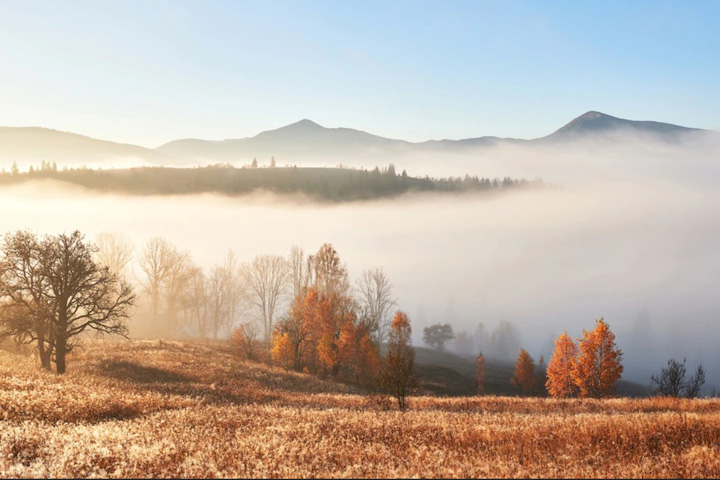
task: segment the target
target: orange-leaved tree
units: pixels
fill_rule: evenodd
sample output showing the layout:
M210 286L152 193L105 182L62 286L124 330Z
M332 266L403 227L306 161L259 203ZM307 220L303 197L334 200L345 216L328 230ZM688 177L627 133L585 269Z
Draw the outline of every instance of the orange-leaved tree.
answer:
M311 337L307 318L313 310L318 301L317 292L311 287L305 295L298 295L292 304L286 316L276 323L273 334L273 345L271 353L274 360L288 369L302 370L308 363L311 356Z
M510 382L516 388L524 395L530 395L533 391L535 383L535 366L534 361L527 351L522 348L517 358L514 374Z
M388 337L388 349L380 379L380 385L382 390L396 398L401 412L407 408L407 396L413 393L417 386L417 381L414 371L414 361L415 353L411 343L411 327L407 316L403 311L398 311L393 319Z
M573 367L576 361L577 347L572 338L565 332L554 340L555 347L547 368L547 379L546 386L548 393L554 397L569 397L576 396L578 390L573 377Z
M357 325L352 322L345 322L342 327L338 344L338 358L340 373L345 379L363 386L370 386L379 372L380 366L380 359L378 349L370 337L370 332L366 325L362 324Z
M482 395L485 391L485 379L486 375L485 366L485 361L484 357L481 352L477 358L475 374L475 378L477 385L477 394Z
M577 360L573 366L572 372L573 378L579 390L579 397L605 397L613 394L616 381L620 379L623 368L621 363L622 351L615 345L615 336L602 318L596 321L596 327L591 331L583 331L583 338L579 340L579 350Z

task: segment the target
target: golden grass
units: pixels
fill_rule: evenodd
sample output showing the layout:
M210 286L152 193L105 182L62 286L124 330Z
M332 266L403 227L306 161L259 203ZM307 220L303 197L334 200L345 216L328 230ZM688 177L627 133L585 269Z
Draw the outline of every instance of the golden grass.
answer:
M43 372L29 359L0 351L0 477L720 477L720 400L628 399L596 400L523 399L506 397L412 398L407 413L384 409L351 387L272 367L235 360L222 349L168 342L92 343L71 358L67 375L60 377Z

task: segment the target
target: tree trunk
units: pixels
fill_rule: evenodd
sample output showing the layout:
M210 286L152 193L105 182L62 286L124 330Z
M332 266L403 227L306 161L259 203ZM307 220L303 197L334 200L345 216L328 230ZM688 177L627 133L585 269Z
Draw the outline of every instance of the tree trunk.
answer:
M55 348L55 352L56 374L64 374L66 370L67 337L67 314L64 310L60 310L58 317L58 327Z
M66 348L67 344L64 335L60 335L57 340L56 347L55 357L56 369L56 374L64 374L66 370Z

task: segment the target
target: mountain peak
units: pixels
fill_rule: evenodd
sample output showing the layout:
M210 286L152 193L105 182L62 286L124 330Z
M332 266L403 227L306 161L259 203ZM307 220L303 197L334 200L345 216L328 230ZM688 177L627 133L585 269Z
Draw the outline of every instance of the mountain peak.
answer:
M309 119L305 118L298 121L280 128L291 128L296 129L294 128L311 129L325 129L321 125Z

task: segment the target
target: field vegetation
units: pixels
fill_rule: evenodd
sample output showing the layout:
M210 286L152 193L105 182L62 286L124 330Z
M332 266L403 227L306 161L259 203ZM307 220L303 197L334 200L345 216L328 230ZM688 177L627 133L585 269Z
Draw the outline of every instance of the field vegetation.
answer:
M59 376L41 369L36 357L0 350L0 477L560 477L720 477L720 399L650 398L564 399L481 396L446 397L410 396L404 414L393 403L353 386L238 358L226 344L120 340L86 342L68 354L68 373Z

